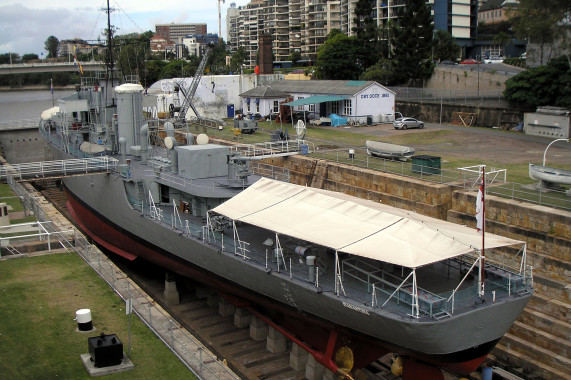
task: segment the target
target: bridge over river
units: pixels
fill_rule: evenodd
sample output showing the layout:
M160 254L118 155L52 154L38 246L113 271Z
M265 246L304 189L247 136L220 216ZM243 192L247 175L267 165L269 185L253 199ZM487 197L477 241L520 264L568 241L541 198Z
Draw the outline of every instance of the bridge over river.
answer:
M72 62L55 62L53 63L30 63L4 64L0 65L0 75L5 74L24 74L31 73L54 72L69 72L78 70L77 66ZM79 62L83 69L83 71L103 71L105 67L105 62Z

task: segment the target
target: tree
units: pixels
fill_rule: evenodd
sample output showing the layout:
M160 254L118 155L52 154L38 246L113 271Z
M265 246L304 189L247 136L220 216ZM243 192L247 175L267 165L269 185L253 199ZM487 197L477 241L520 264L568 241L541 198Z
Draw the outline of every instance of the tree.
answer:
M247 52L243 46L240 46L232 55L230 61L230 71L234 73L239 72L245 61L248 57L248 56Z
M290 54L288 58L292 63L292 66L295 66L298 61L302 58L301 54L299 50L293 50Z
M334 29L328 36L325 42L319 47L316 62L316 77L320 79L358 79L364 69L359 66L355 58L355 37L349 37L344 34L339 29Z
M20 56L16 53L3 53L5 54L0 54L0 64L6 64L15 63L19 61L20 60Z
M229 68L226 64L226 56L229 54L227 49L226 44L222 39L220 42L214 45L211 55L207 64L206 70L208 70L209 74L220 75L229 73Z
M499 45L500 45L501 56L502 54L503 56L503 52L505 49L505 45L510 39L510 37L506 32L502 31L500 32L494 36L493 41Z
M49 52L47 58L56 58L58 57L59 47L59 40L55 37L52 35L47 38L44 45L45 50Z
M455 43L455 39L448 32L444 30L437 30L434 37L433 44L433 60L437 61L450 60L454 61L455 59L459 57L461 48Z
M528 40L528 43L535 43L539 45L540 53L540 63L543 64L544 60L544 51L547 44L551 44L557 39L561 38L565 39L571 27L570 23L565 21L568 17L569 12L571 11L568 0L521 0L518 8L509 10L507 15L514 16L511 18L516 37L521 39Z
M362 71L376 62L380 58L379 36L380 32L373 17L373 7L376 1L368 0L358 0L355 6L355 17L353 20L355 25L352 29L356 36L355 58L358 64L362 67Z
M567 57L562 56L553 59L545 66L540 66L524 71L509 79L505 82L506 88L504 91L504 96L510 103L529 108L534 109L539 106L547 105L564 107L568 108L571 107L571 70L568 63Z
M24 54L22 57L22 62L26 63L27 62L34 60L38 60L39 58L37 54Z
M393 65L393 61L387 58L381 58L373 65L366 69L360 79L370 81L375 81L382 84L386 86L392 86L398 84L397 80L395 77L395 69Z
M123 75L139 75L144 66L144 57L141 50L140 54L136 43L131 43L121 46L120 47L119 52L116 56L118 65Z
M395 76L399 83L405 84L420 85L422 81L430 77L432 74L434 67L431 61L433 30L433 19L425 0L405 0L405 8L399 8L397 13L398 18L391 31L391 44L393 48L393 57L395 61Z

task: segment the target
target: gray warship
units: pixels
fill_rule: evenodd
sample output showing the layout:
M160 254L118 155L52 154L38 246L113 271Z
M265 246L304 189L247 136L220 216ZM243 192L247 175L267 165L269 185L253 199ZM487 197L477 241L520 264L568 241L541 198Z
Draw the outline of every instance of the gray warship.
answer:
M483 260L479 246L482 236L474 229L338 193L289 183L278 178L255 158L229 143L212 143L206 134L193 135L184 111L164 119L144 117L144 90L139 84L119 84L117 76L108 71L95 78L83 78L79 90L42 114L39 129L55 159L107 156L119 160L117 172L63 178L63 183L73 219L97 244L129 260L146 260L160 267L211 286L227 300L251 311L312 354L320 364L344 376L389 352L400 355L428 378L439 378L426 368L439 367L466 374L477 368L523 310L533 292L531 274L525 263L525 243L486 233L486 249L507 249L523 258L519 271L499 267ZM308 146L304 140L273 141L289 152ZM335 359L339 352L351 353L351 369ZM414 378L414 371L408 370L408 378Z

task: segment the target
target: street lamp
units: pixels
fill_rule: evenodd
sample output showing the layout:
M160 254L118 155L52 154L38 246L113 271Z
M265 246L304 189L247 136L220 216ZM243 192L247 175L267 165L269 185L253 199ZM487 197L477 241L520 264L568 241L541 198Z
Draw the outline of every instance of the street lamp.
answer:
M566 138L563 138L554 140L550 143L549 143L544 152L543 159L543 166L545 166L546 154L549 147L554 143L558 141L564 141L569 142L569 138L565 139Z

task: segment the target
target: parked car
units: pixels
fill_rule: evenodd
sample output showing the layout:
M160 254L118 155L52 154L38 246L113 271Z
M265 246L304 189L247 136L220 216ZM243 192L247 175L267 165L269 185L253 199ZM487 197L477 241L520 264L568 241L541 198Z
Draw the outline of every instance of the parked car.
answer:
M460 64L480 64L481 62L474 59L466 59L462 61L461 60Z
M484 63L488 64L503 63L504 59L504 57L489 57L491 58L484 59Z
M420 128L420 129L424 128L424 123L414 118L408 117L405 117L401 118L397 118L393 123L394 128L397 129L401 129L405 130L409 128Z

